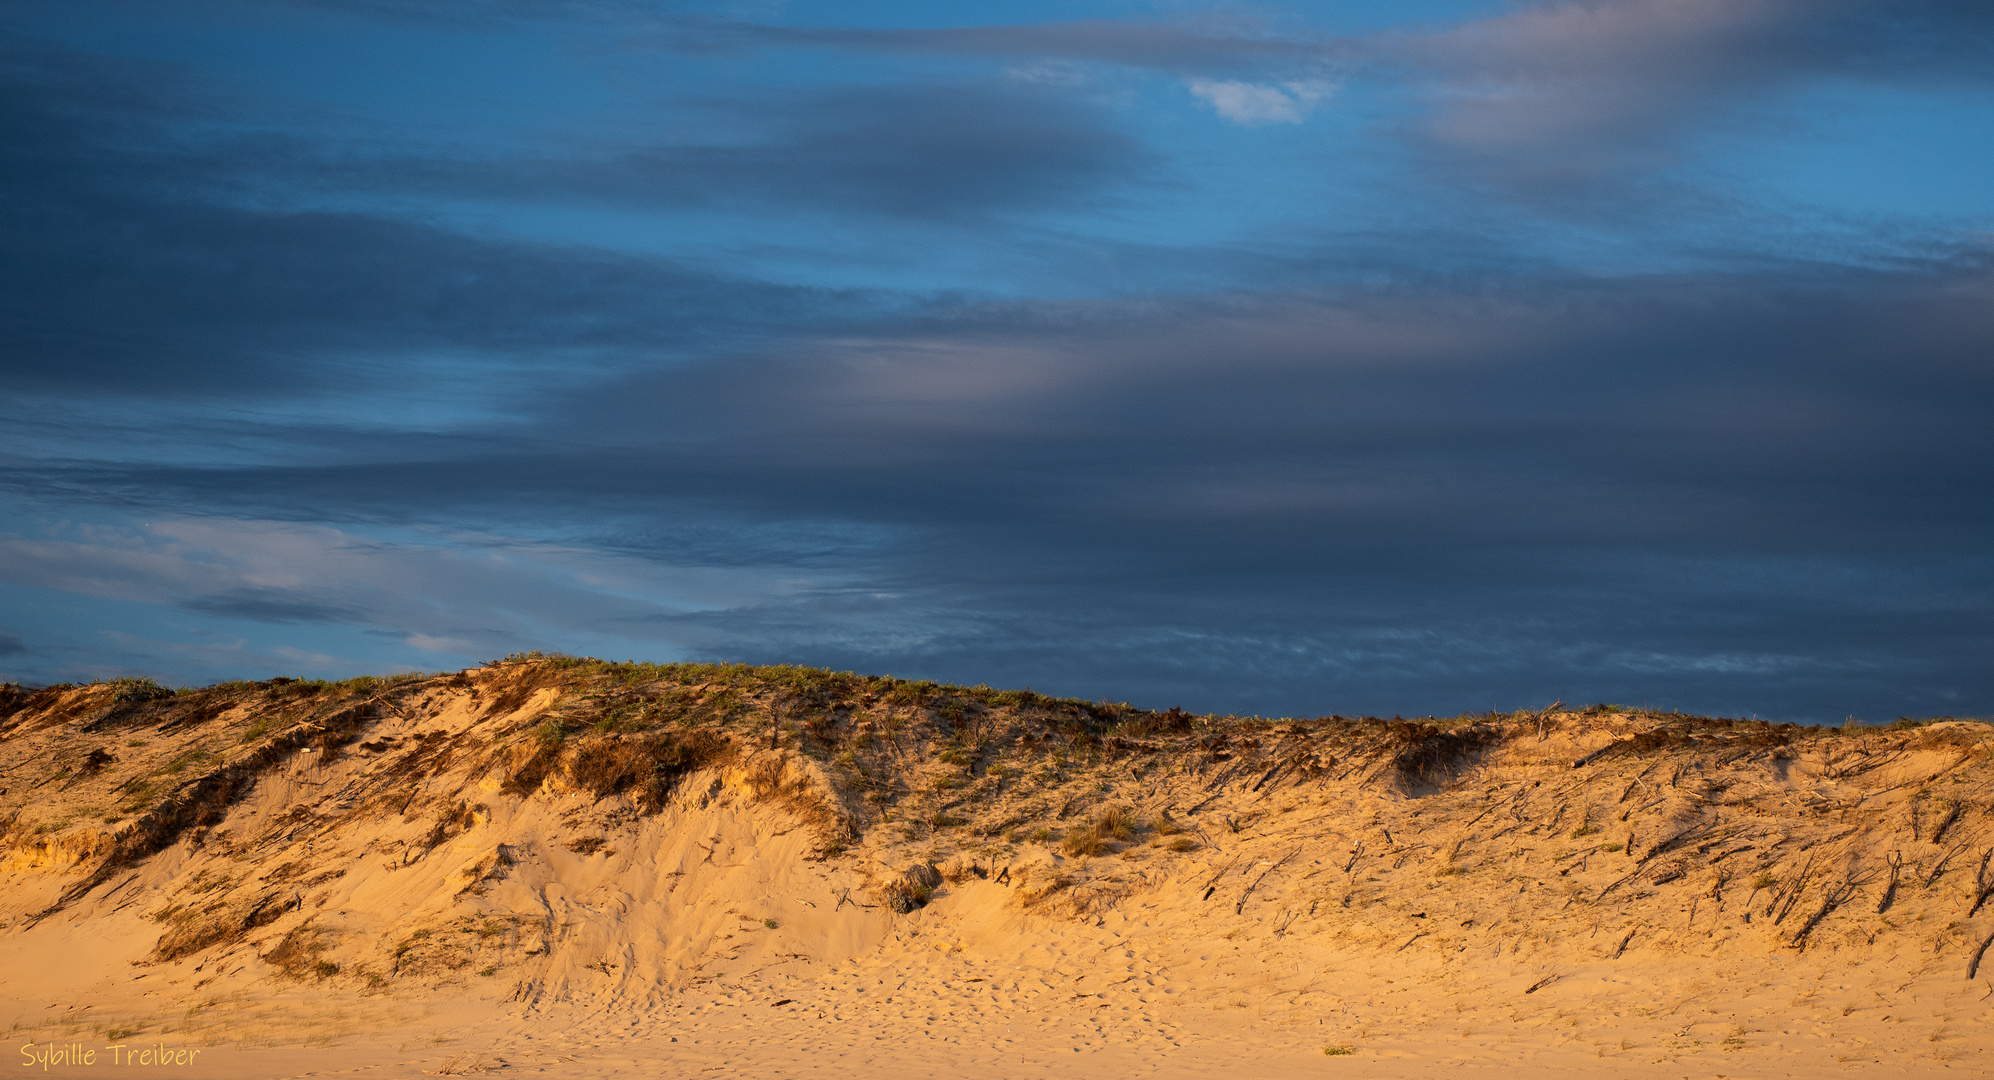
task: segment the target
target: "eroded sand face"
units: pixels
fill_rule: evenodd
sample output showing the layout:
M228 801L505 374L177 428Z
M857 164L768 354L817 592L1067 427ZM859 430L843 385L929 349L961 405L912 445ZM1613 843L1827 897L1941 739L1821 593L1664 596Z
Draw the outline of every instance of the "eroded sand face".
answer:
M1423 1076L1477 1069L1598 1076L1984 1075L1994 1063L1994 968L1965 976L1994 922L1989 890L1988 729L1976 724L1815 736L1619 713L1495 718L1450 736L1389 725L1237 724L1127 715L1082 737L1060 703L930 699L903 706L875 688L801 706L744 684L701 753L649 742L643 772L604 772L608 753L644 732L583 726L549 750L548 723L609 715L659 688L605 689L599 675L511 667L350 700L290 698L268 688L187 712L190 703L20 702L0 732L10 756L0 1007L19 1069L39 1050L94 1049L95 1065L49 1064L71 1076L128 1071L112 1054L203 1051L195 1063L141 1066L160 1076L504 1074L834 1076ZM925 907L896 913L891 890L907 867L933 862L948 873ZM1058 840L1123 807L1134 826L1090 855ZM118 760L82 765L101 746Z

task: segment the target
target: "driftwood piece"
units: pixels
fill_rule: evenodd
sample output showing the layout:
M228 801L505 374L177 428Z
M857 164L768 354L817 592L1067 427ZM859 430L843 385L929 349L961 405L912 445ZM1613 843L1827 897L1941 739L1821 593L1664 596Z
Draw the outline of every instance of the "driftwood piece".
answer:
M1976 976L1980 964L1985 954L1994 942L1994 932L1990 932L1989 936L1981 942L1975 951L1969 963L1966 978L1970 981Z
M1890 876L1885 890L1876 910L1877 915L1885 914L1893 904L1900 881L1903 862L1901 851L1893 851L1888 858Z

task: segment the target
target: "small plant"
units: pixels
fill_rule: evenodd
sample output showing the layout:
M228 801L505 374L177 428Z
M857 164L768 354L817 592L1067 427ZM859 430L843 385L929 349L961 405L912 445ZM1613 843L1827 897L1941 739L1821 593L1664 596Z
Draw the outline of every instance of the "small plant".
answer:
M1199 846L1196 841L1188 837L1179 837L1171 842L1168 846L1169 850L1180 853L1196 850Z
M1135 827L1133 814L1125 807L1108 807L1091 826L1068 833L1062 843L1062 848L1067 854L1078 857L1089 857L1101 854L1111 849L1111 845L1117 842L1125 842L1133 838Z
M1160 812L1152 819L1151 827L1158 835L1165 836L1175 835L1184 831L1182 826L1172 818L1168 812Z
M770 918L764 918L762 922L765 928L771 930L777 929L779 925L777 920Z
M1777 883L1777 879L1772 875L1768 873L1763 873L1753 880L1753 886L1754 890L1761 890L1774 887Z
M496 966L488 966L477 973L483 977L491 977L496 974L497 969Z
M561 746L567 735L564 727L558 720L549 719L541 724L536 730L535 735L536 740L541 747L548 749L553 749Z
M1570 834L1571 838L1576 839L1595 834L1600 830L1589 823L1581 825Z
M926 905L933 894L932 886L917 882L902 880L890 883L883 891L882 898L889 909L897 913L904 914Z
M314 966L313 970L318 977L322 979L337 974L340 967L332 961L320 959Z
M1104 811L1093 827L1095 831L1105 838L1126 842L1133 838L1136 826L1133 814L1127 807L1111 806Z
M938 811L929 817L929 824L935 828L944 828L958 826L966 824L967 819L951 815L944 811Z
M1029 834L1030 841L1043 844L1052 841L1058 835L1053 829L1046 827L1040 827Z
M1348 1044L1335 1044L1323 1047L1323 1053L1327 1056L1349 1056L1355 1053L1354 1048Z
M121 703L150 701L173 696L173 692L147 677L123 677L109 681L109 685L113 692L113 700Z
M1066 834L1061 845L1063 851L1070 856L1079 857L1092 857L1103 853L1109 849L1107 841L1090 829L1078 829Z
M1601 850L1608 852L1617 852L1622 850L1622 846L1619 842L1615 842L1602 845Z

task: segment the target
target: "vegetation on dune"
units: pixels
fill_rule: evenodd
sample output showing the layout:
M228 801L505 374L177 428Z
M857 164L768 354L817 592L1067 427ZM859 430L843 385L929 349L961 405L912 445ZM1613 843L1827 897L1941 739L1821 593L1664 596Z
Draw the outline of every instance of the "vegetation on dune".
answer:
M1608 705L1424 718L1223 716L784 665L619 662L524 653L465 671L334 680L269 679L171 691L143 678L41 688L0 687L0 741L36 746L38 776L0 788L0 843L24 858L73 864L79 875L51 912L171 844L189 838L229 864L290 858L254 876L236 868L176 882L171 901L150 909L162 928L156 958L186 957L261 933L279 939L265 959L297 979L344 979L370 986L417 972L510 962L465 943L491 936L520 945L513 924L481 915L446 935L407 931L383 968L337 955L312 916L312 891L332 872L275 852L367 822L406 822L415 835L392 850L393 867L413 866L466 841L500 800L562 800L566 853L580 859L614 857L629 824L665 809L695 773L728 771L756 801L782 807L814 830L813 859L835 860L858 848L912 867L873 886L882 905L906 913L970 878L1001 880L1027 910L1090 916L1127 895L1126 867L1216 865L1203 900L1230 886L1237 916L1297 854L1235 866L1230 851L1281 828L1312 844L1308 829L1346 828L1327 808L1306 829L1286 814L1325 792L1427 806L1422 830L1458 812L1462 827L1543 838L1559 882L1622 868L1559 902L1592 904L1690 880L1705 860L1719 875L1697 887L1720 899L1733 880L1750 883L1748 906L1770 897L1766 919L1801 948L1869 881L1854 869L1831 881L1825 863L1765 861L1771 849L1714 816L1721 804L1764 815L1773 795L1729 793L1744 768L1779 771L1798 761L1831 782L1861 783L1931 747L1966 755L1957 768L1988 766L1986 736L1904 719L1888 727L1818 728ZM1491 870L1480 839L1413 842L1388 830L1347 850L1313 852L1310 875L1337 872L1342 894L1313 896L1305 917L1357 917L1410 888L1448 890ZM236 836L214 831L264 775L309 760L321 772L348 765L337 801ZM1957 863L1991 811L1970 786L1935 792L1913 785L1905 795L1914 839ZM489 844L449 887L471 900L504 882L517 857L505 843ZM1583 746L1528 782L1478 771L1485 760L1546 745ZM1954 870L1914 854L1892 867L1880 914L1902 890L1925 888ZM1976 916L1994 895L1994 877L1981 857Z

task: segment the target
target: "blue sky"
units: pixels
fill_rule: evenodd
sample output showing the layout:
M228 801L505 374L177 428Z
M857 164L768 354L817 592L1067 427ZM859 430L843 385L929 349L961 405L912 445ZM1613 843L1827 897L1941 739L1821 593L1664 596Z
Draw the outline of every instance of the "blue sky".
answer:
M168 682L454 667L518 650L815 664L1226 712L1409 714L1603 700L1809 721L1994 712L1994 467L1985 439L1994 387L1994 10L1981 3L1735 0L1287 5L338 0L153 2L0 3L5 375L11 405L0 438L0 676L38 682L145 673Z

